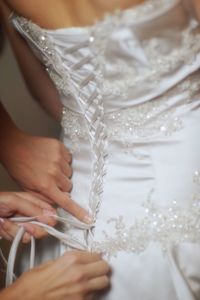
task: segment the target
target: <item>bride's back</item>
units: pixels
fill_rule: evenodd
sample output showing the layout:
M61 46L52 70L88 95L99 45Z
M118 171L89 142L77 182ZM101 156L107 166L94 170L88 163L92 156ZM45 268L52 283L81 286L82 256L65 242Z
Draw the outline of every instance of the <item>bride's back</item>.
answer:
M101 19L103 15L107 12L111 12L117 9L125 9L132 6L139 4L146 0L120 0L116 1L94 0L73 0L68 1L64 0L48 0L50 1L32 0L27 1L25 0L8 0L4 1L10 6L10 9L16 11L18 14L30 19L41 26L45 28L52 29L75 26L85 26L93 24L97 19Z

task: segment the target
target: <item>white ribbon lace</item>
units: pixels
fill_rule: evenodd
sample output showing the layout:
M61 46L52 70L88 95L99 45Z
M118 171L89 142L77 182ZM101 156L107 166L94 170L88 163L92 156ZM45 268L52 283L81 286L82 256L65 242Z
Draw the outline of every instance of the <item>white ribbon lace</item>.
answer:
M15 217L8 220L18 223L26 223L37 225L41 227L50 235L56 238L68 246L75 249L80 250L86 250L88 247L81 242L71 237L48 225L37 221L37 217ZM12 284L15 278L14 269L18 248L21 241L25 232L25 229L22 224L21 224L19 228L18 232L13 241L10 250L7 263L6 280L6 287ZM53 217L59 222L90 232L90 230L93 226L93 224L86 224L70 219L66 219L56 215L50 216ZM35 264L35 238L31 235L31 241L30 258L29 269L33 268ZM0 251L0 255L5 262L5 259Z

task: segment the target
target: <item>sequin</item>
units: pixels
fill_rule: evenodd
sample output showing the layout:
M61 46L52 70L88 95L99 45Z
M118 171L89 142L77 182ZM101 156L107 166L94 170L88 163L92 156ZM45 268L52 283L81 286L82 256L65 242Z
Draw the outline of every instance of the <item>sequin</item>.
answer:
M147 201L143 204L144 210L144 217L140 219L136 219L132 225L127 225L126 218L122 216L121 217L108 219L107 225L112 231L114 227L114 233L110 234L106 233L109 231L104 231L102 241L94 241L93 246L93 251L97 251L102 252L109 257L116 256L119 252L124 251L130 253L141 253L153 242L158 243L164 252L173 245L185 242L194 243L200 241L200 194L199 192L191 197L190 203L187 207L183 207L174 200L169 206L160 206L151 199L153 192L151 190ZM194 175L194 182L200 187L200 172L196 171Z
M135 106L122 109L112 113L104 113L104 122L106 125L107 137L110 142L120 142L125 150L132 149L137 139L146 138L159 137L163 136L164 137L170 136L174 133L181 130L184 126L182 118L176 114L176 106L170 104L170 100L176 95L182 93L183 97L179 105L183 106L192 101L193 97L200 92L199 74L194 73L180 83L162 96L155 99ZM72 142L72 147L73 151L78 151L78 140L81 139L88 140L87 128L84 119L84 118L81 114L72 111L65 107L64 110L65 113L62 119L62 125L65 135L69 137Z
M100 91L102 95L106 96L111 95L126 98L130 88L134 88L148 80L152 85L157 85L163 76L175 71L183 63L187 64L193 61L195 57L200 50L200 35L198 29L198 24L194 19L181 33L181 43L179 47L175 47L167 56L165 52L162 52L159 46L163 38L159 36L142 40L142 47L147 60L149 64L147 68L141 68L142 72L138 72L137 62L133 59L132 63L128 63L122 59L115 60L112 66L112 71L109 71L106 66L112 63L106 55L106 51L109 46L109 38L114 31L121 26L130 26L132 20L139 20L156 11L158 8L170 6L175 1L157 0L149 0L144 4L133 9L129 9L105 16L101 21L97 22L94 26L88 27L88 47L91 51L93 56L90 62L93 66L95 70L95 77L101 85ZM74 85L74 81L69 79L71 78L70 69L66 69L62 67L62 62L55 53L54 43L51 39L48 34L35 24L21 17L15 17L23 28L42 51L43 56L42 58L47 67L50 76L61 93L75 95L79 95L82 89L81 86ZM180 30L175 28L173 34L180 38ZM109 78L113 73L118 75L119 79L111 80ZM131 36L131 42L137 44L137 37Z

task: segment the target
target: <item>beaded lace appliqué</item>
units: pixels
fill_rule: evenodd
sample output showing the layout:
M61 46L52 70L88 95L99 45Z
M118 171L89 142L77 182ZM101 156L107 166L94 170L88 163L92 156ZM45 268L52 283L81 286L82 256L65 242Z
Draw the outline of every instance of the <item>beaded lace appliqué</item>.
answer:
M146 17L156 11L156 9L172 5L176 1L172 0L168 1L164 0L148 0L147 2L137 7L114 13L106 16L94 25L88 28L88 33L90 37L88 42L85 46L89 45L95 55L91 61L95 67L98 65L100 72L96 69L96 77L101 83L101 94L105 96L108 95L127 97L127 93L129 89L134 87L147 81L157 85L163 75L168 74L179 67L183 62L187 63L192 62L194 58L200 50L200 35L197 29L198 25L196 21L192 20L190 24L185 30L174 29L173 35L177 35L177 40L181 40L181 44L173 49L170 53L162 53L160 46L162 42L162 36L144 39L142 43L142 48L149 64L146 68L137 68L133 58L133 63L127 62L122 59L115 61L111 71L107 70L106 66L112 62L106 56L105 51L108 46L109 38L114 30L123 26L129 26L133 20L140 20ZM61 62L55 53L55 49L52 39L39 26L21 17L15 17L26 33L29 34L33 40L41 49L43 53L43 60L50 76L56 85L59 91L66 95L71 94L78 94L81 90L81 86L75 85L72 79L73 74L73 70L63 68ZM134 48L137 43L137 37L134 42L134 34L129 42L133 44L133 53ZM110 80L109 77L112 73L117 74L118 79Z
M136 220L132 226L127 227L125 217L121 216L118 218L112 218L107 221L109 227L113 224L115 233L111 235L104 231L103 233L104 237L101 242L94 242L93 246L93 250L102 252L109 257L112 256L116 256L118 252L123 251L132 253L139 253L145 250L152 241L160 244L163 251L166 251L169 246L184 242L198 242L200 239L200 192L194 194L188 207L184 208L179 205L176 201L173 201L170 206L161 207L153 202L150 197L144 204L145 218ZM193 182L197 184L200 189L200 172L196 171L193 178ZM153 195L151 191L150 196Z
M161 54L158 46L160 40L150 39L144 41L144 51L150 63L150 67L140 75L134 67L124 66L122 60L118 65L122 73L118 73L120 80L110 81L106 79L107 73L106 66L107 60L105 51L108 44L108 39L113 30L121 25L129 25L133 17L132 12L139 19L152 12L157 8L162 7L162 3L166 4L166 0L150 0L145 4L135 9L109 16L102 21L88 29L88 37L84 44L79 43L71 46L71 49L59 48L61 52L59 54L55 48L54 39L37 25L20 17L16 17L18 29L32 42L41 53L42 59L50 76L58 88L59 92L67 96L72 95L81 106L82 114L77 114L65 109L62 123L66 134L68 134L68 121L67 117L71 118L71 124L77 125L73 128L71 127L69 134L73 141L77 142L77 138L86 137L90 139L93 156L91 192L90 193L90 207L95 219L99 208L103 186L103 177L105 173L105 166L107 135L110 140L120 140L127 145L127 139L121 139L124 134L129 138L149 135L148 128L152 128L150 134L155 134L161 131L167 134L178 130L182 127L182 123L180 119L171 117L174 111L172 107L168 109L166 114L162 113L165 109L165 104L159 104L155 106L152 101L135 107L116 112L121 115L109 114L105 114L102 95L118 95L125 96L128 89L148 80L157 83L163 75L171 71L175 71L180 64L194 58L200 48L200 42L199 34L195 33L196 23L191 23L191 26L182 32L182 43L181 47L172 51L170 55L166 56ZM71 54L79 50L79 47L89 51L92 56L83 57L74 64L66 59L66 53L71 50ZM77 75L83 74L79 70L86 64L90 64L91 69L88 72L88 77L77 83ZM84 93L84 88L91 82L95 90L91 95ZM156 116L158 123L154 123L153 127L146 126L149 120ZM80 116L83 116L84 127L80 121ZM105 129L105 125L108 121L109 127ZM136 122L132 119L134 115Z
M157 85L163 76L171 73L179 68L184 63L188 64L193 62L194 59L200 50L200 42L199 25L196 20L191 20L188 26L182 30L174 28L173 32L174 38L181 41L180 45L172 48L170 52L163 51L161 45L163 41L162 34L157 36L147 38L142 41L138 41L138 39L133 33L127 40L126 45L127 49L131 47L133 54L137 45L141 44L140 51L144 54L147 65L139 68L137 59L133 59L127 63L127 61L118 57L112 64L106 53L105 49L112 47L109 43L109 38L115 29L125 26L131 26L133 20L139 20L144 18L155 11L159 7L160 10L162 6L166 7L167 1L161 1L147 1L146 5L139 6L138 8L122 11L115 14L109 15L95 25L93 29L94 43L99 50L96 57L95 59L101 67L104 79L102 82L102 95L107 96L119 96L123 98L127 98L128 91L132 88L137 88L137 86L147 82L151 83L153 85ZM168 4L169 5L176 1L169 1ZM116 78L113 79L112 75L116 75ZM106 67L110 65L109 69ZM104 51L100 51L102 48Z
M176 116L176 106L169 103L170 99L174 97L175 95L184 93L183 99L180 105L184 105L190 102L193 98L200 90L199 74L192 74L180 83L174 88L166 93L162 96L155 99L133 107L122 109L112 113L105 113L104 117L104 121L106 125L108 140L111 141L119 141L125 149L131 149L135 141L140 138L149 138L155 136L169 136L175 132L181 130L183 127L183 120L178 116ZM72 111L64 107L64 112L62 122L64 133L69 137L72 142L72 149L76 152L78 149L79 139L88 139L87 130L84 123L84 120L81 114Z

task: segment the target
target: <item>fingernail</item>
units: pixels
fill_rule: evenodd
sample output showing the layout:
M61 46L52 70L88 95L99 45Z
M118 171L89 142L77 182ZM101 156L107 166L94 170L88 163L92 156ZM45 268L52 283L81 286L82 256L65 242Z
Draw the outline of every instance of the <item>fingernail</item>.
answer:
M86 215L83 220L85 223L90 224L93 222L93 217L89 215Z

